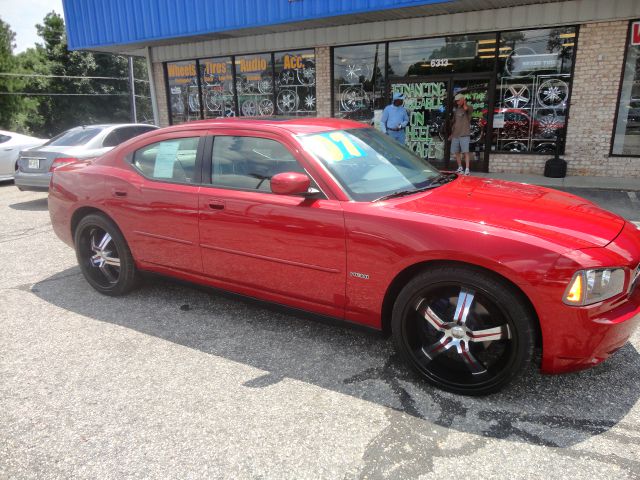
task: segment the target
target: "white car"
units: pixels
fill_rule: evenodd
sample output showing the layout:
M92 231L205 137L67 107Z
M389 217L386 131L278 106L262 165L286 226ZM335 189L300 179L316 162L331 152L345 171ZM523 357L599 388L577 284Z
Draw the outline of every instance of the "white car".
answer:
M13 180L17 167L17 162L20 150L24 150L44 144L48 140L28 136L11 132L0 130L0 181Z

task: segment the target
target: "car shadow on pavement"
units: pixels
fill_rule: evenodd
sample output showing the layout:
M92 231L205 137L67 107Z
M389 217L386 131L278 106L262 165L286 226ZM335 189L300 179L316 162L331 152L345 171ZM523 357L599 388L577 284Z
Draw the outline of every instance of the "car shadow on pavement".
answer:
M44 211L48 210L48 197L28 201L11 204L10 203L9 208L16 210L35 211Z
M466 455L485 446L487 440L498 439L566 449L597 435L609 435L624 448L627 433L637 428L623 420L640 398L640 354L630 343L603 364L591 370L558 376L539 375L533 367L520 379L497 394L476 398L459 396L437 390L411 374L396 357L390 340L351 328L325 324L257 302L210 290L155 278L146 281L140 289L125 297L113 298L100 295L87 284L75 266L34 284L21 287L47 302L91 319L124 327L203 352L254 367L264 372L242 384L247 388L267 388L285 378L294 379L387 407L389 426L373 440L365 455L372 459L371 466L395 444L400 451L405 444L419 443L436 457L442 443L442 436L457 431L473 434L474 441L449 450L445 457L457 448ZM576 458L594 455L597 461L610 462L614 456L570 448ZM625 459L631 469L640 468L640 462Z

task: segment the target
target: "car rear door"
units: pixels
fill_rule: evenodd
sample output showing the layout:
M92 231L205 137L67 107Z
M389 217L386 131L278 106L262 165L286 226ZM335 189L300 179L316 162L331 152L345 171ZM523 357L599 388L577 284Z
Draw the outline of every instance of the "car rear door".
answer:
M321 192L317 198L273 194L270 189L270 176L287 171L305 172L304 161L295 150L295 146L273 134L234 130L225 132L213 132L209 147L203 157L203 184L199 194L199 215L200 241L204 273L225 287L235 291L333 316L342 317L344 313L346 256L344 218L340 202L328 198Z
M151 265L197 273L203 272L199 245L198 218L198 194L201 175L200 159L204 138L200 132L174 132L147 139L130 151L125 160L131 164L131 168L116 176L109 176L106 187L109 209L118 220L136 261Z

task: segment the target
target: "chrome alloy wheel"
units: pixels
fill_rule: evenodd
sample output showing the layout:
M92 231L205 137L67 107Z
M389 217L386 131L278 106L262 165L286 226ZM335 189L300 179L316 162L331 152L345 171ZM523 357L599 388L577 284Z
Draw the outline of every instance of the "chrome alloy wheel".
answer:
M420 293L406 312L404 337L414 364L427 377L439 384L453 388L480 387L497 382L510 368L515 356L517 343L513 337L509 316L501 306L486 292L459 285L441 285L435 285Z
M107 287L117 283L120 275L120 268L121 264L116 245L109 233L100 228L96 227L86 231L82 240L85 246L80 253L91 268L88 271L94 281L102 286Z

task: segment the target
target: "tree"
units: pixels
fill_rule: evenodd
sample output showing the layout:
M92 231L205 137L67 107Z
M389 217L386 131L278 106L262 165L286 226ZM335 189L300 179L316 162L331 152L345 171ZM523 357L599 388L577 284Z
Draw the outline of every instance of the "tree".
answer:
M18 77L4 76L0 76L0 127L7 130L11 130L13 126L13 119L16 113L20 110L21 104L21 97L10 94L17 91L20 84ZM13 73L15 68L15 59L13 55L13 50L15 47L15 33L11 30L9 25L0 18L0 73Z

